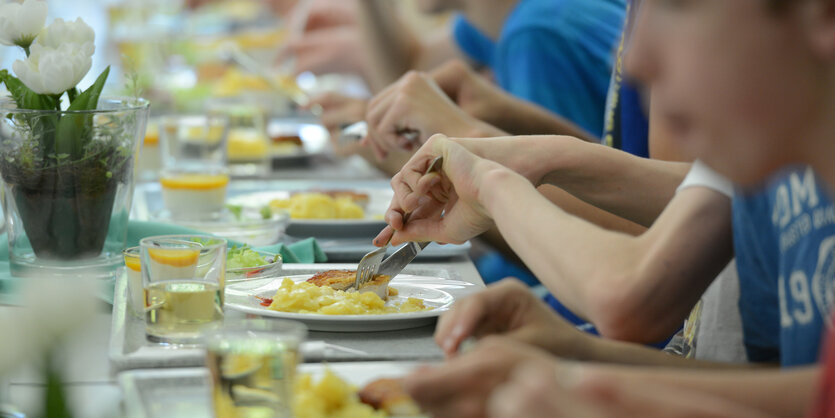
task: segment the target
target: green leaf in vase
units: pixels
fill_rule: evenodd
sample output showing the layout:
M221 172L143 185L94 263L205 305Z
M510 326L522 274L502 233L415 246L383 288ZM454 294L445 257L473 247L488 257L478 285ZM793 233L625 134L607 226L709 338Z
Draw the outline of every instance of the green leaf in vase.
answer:
M58 125L56 134L55 147L55 154L69 154L72 160L80 159L83 155L84 148L92 138L92 114L83 113L79 114L68 113L63 115ZM69 111L76 111L93 110L97 108L99 98L109 73L110 67L108 66L88 89L78 95L68 108Z

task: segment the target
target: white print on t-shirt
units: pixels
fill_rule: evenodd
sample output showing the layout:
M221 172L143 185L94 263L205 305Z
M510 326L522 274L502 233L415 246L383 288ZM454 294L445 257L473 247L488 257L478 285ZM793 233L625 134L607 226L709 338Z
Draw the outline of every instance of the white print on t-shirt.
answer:
M806 235L812 230L812 220L808 213L804 212L804 202L811 212L820 202L817 193L814 173L811 168L806 168L802 180L797 172L793 172L789 176L788 186L784 183L777 188L772 216L772 222L781 231L780 240L780 250L784 252L799 241L801 237Z
M812 323L816 309L826 322L831 328L830 312L834 304L833 297L833 288L835 284L835 235L822 240L817 252L817 264L811 282L803 269L794 270L787 279L783 274L778 278L778 294L780 301L781 325L784 328ZM816 186L814 172L808 167L801 178L800 173L791 173L787 182L782 183L776 190L772 221L780 232L780 250L783 254L814 231L829 225L835 224L835 209L830 204L819 208L820 201Z

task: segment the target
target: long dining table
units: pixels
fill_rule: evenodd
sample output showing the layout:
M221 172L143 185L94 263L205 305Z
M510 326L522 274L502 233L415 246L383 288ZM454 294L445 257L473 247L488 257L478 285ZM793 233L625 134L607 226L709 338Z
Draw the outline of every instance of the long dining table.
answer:
M101 302L99 308L86 324L58 347L60 369L69 402L77 417L102 417L125 416L123 393L119 385L118 373L128 370L166 367L166 363L156 363L152 360L126 361L114 360L114 352L132 338L130 330L141 326L141 320L133 318L133 325L109 303ZM392 331L364 332L335 332L311 331L307 340L318 342L329 349L307 361L337 363L388 361L438 362L442 360L442 353L433 340L435 323L416 328ZM272 171L265 184L274 184L283 180L294 181L329 181L338 180L344 184L352 182L385 181L385 177L359 158L339 159L326 155L320 155L304 164ZM40 364L34 359L4 376L0 375L0 404L8 410L18 410L27 416L40 416L44 404L45 377ZM459 280L483 287L483 281L468 255L459 255L447 258L426 261L416 260L411 267L418 269L429 268L445 271ZM3 305L0 300L0 317L20 308L12 304ZM201 367L192 360L177 366ZM227 311L227 319L241 315ZM117 286L115 292L125 291ZM261 180L246 179L249 182Z

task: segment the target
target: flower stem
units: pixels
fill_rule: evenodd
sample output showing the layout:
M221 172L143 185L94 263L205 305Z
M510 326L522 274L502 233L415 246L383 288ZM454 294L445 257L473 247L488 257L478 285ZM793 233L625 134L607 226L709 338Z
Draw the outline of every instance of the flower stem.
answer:
M24 51L26 56L29 57L30 55L30 48L29 46L26 46L22 47Z
M74 101L78 94L78 91L76 87L74 87L66 91L69 99L70 105Z

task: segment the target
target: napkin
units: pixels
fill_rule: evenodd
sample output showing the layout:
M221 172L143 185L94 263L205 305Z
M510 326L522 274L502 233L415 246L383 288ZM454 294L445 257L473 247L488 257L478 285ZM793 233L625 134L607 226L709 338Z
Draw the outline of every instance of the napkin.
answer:
M309 238L290 244L279 243L267 246L252 247L258 250L281 255L284 263L320 263L327 262L327 258L324 252L314 238ZM206 233L188 228L165 223L130 221L128 226L127 241L127 247L138 246L141 239L149 236L182 234L193 235L206 235ZM228 246L241 246L245 243L233 240L228 240Z
M314 238L309 238L289 244L280 243L272 245L252 248L258 250L281 255L284 263L320 263L327 262L327 258L324 252ZM138 221L129 221L127 236L127 247L138 246L141 239L146 237L158 235L207 235L206 233L188 228L170 224ZM13 303L14 299L13 294L18 285L18 281L10 275L8 244L7 234L1 234L0 239L0 303ZM112 303L113 289L115 284L111 279L102 285L100 297L109 303ZM244 243L233 240L228 240L229 246L242 246Z

